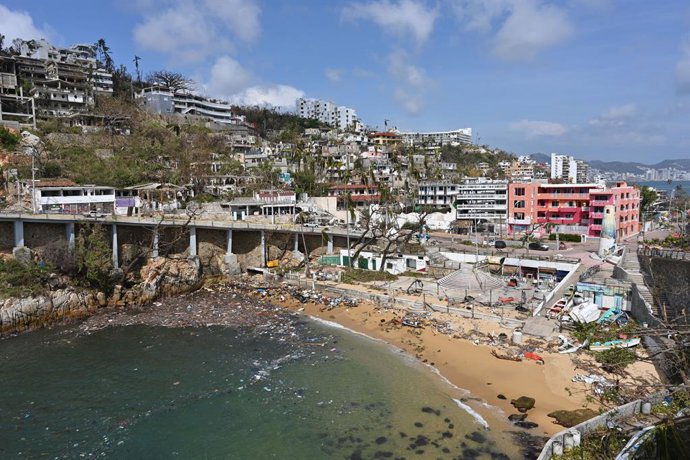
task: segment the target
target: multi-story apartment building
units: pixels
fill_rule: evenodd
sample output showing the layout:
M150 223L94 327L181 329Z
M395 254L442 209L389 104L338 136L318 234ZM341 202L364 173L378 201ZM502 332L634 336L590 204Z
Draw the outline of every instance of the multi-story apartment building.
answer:
M406 132L400 133L402 142L408 145L451 145L470 144L472 141L472 128L462 128L457 130L433 132Z
M358 130L359 124L355 110L345 106L338 106L334 103L317 99L312 99L298 98L296 101L295 113L302 118L315 119L342 130Z
M166 115L178 114L184 116L194 116L215 122L224 125L239 125L245 123L245 117L235 113L232 106L229 102L208 98L187 92L180 91L174 92L167 88L159 86L153 86L142 90L139 95L145 108L151 112Z
M16 77L15 85L21 85L21 88L16 87L15 92L32 97L39 117L64 117L87 111L95 104L94 96L108 96L113 94L112 74L100 66L100 62L96 58L96 45L74 45L69 48L58 48L43 39L26 41L19 39L15 39L12 46L13 55L0 57L3 68L11 68ZM23 86L29 84L28 88Z
M381 196L378 187L374 185L348 184L343 184L341 185L334 185L329 188L328 196L333 196L337 197L337 210L347 210L348 195L353 207L358 208L362 208L380 201Z
M525 183L509 183L508 234L530 232L537 236L553 232L581 234L597 238L601 234L604 205L616 205L616 235L621 238L633 235L639 232L639 191L621 181L611 188L606 188L600 184L549 184L533 182Z
M581 160L576 160L574 157L565 155L560 155L556 153L551 153L551 179L559 179L571 183L576 183L581 184L587 182L589 174L589 165L585 162Z
M457 220L488 221L501 224L507 218L508 202L508 185L507 181L495 180L480 177L478 178L468 178L463 183L459 184L455 202L456 210Z
M591 190L589 194L590 196L590 215L589 236L600 236L604 217L605 207L610 205L615 208L616 218L616 239L620 240L639 233L640 229L640 191L632 186L627 185L625 182L618 182L615 187L604 190Z
M423 182L418 185L417 190L417 196L415 202L417 206L436 207L451 206L455 201L458 191L458 185L453 183L445 182Z

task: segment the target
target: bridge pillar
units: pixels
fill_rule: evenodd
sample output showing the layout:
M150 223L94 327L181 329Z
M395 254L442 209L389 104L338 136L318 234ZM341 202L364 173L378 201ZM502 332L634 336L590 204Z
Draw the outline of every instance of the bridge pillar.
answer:
M119 268L118 239L117 228L117 224L112 224L112 263L114 270Z
M296 257L299 252L299 233L295 233L294 247L293 254Z
M197 238L196 227L194 226L190 226L190 232L189 253L190 257L195 257L198 255L197 252Z
M75 244L75 224L73 223L66 223L66 238L69 250L74 250Z
M226 254L232 254L233 234L233 230L228 228L226 238Z
M265 231L261 229L261 268L266 267L266 244Z
M329 233L327 236L328 236L327 249L327 253L330 254L328 255L333 254L333 235Z
M241 269L236 255L232 253L233 243L233 230L228 228L226 236L226 254L224 259L225 265L225 273L229 275L235 275L241 273Z
M24 230L23 221L17 219L14 223L14 247L17 248L24 247L25 243Z
M152 242L152 247L151 258L155 259L159 257L159 231L158 227L154 227L153 231Z

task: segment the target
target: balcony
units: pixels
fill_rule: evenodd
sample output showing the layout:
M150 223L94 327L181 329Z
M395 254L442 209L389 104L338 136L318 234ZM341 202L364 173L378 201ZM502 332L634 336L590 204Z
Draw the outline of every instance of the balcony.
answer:
M590 224L589 226L590 230L597 231L601 231L602 229L602 225L598 224Z
M590 200L590 206L595 207L595 206L599 206L601 207L609 205L614 205L613 200Z
M508 217L507 222L508 224L519 225L530 225L532 222L530 218L523 219L509 218Z
M589 193L537 193L537 200L545 200L549 201L556 200L584 200L589 201Z
M604 215L604 213L602 212L590 212L589 215L590 218L595 219L603 219Z

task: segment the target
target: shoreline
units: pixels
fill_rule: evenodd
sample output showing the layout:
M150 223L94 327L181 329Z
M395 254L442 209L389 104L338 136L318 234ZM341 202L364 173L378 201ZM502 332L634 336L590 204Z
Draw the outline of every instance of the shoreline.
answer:
M442 313L434 313L432 317L441 319L470 332L468 340L456 334L448 335L436 331L430 327L415 329L398 325L407 310L394 308L381 308L364 301L353 307L338 307L330 309L312 302L303 304L293 299L280 300L271 295L270 302L337 325L356 334L363 335L391 346L423 364L443 381L467 396L467 400L479 402L478 412L484 418L499 420L500 425L511 427L508 415L520 413L511 404L511 400L524 396L533 397L536 401L534 408L528 411L526 421L539 424L534 428L525 431L532 436L551 436L565 429L546 414L560 410L574 410L586 407L598 411L602 406L590 399L591 387L585 383L571 381L575 375L591 373L578 367L576 361L591 364L594 360L583 354L560 354L555 346L544 341L524 338L530 345L538 342L539 355L544 358L544 365L528 360L517 362L498 359L490 354L499 347L485 344L487 335L495 337L502 332L509 336L513 329L505 328L496 323L468 319ZM652 364L638 362L631 366L631 382L641 374L646 378L659 379Z
M522 396L536 398L535 407L528 411L526 421L539 425L523 431L532 436L550 436L565 429L546 414L559 410L573 410L585 407L597 410L599 405L590 400L590 388L586 383L572 381L574 375L590 373L577 367L577 363L594 360L582 354L562 355L552 345L525 337L525 345L537 351L544 359L544 365L527 359L519 362L498 359L490 354L498 347L511 347L505 340L496 340L501 332L509 336L513 330L492 322L465 318L445 313L431 314L435 326L446 325L442 333L433 327L413 328L402 326L401 321L406 312L405 308L381 307L365 301L330 308L316 301L299 302L293 295L295 288L283 284L270 287L245 278L214 284L205 284L198 290L169 297L135 308L110 307L98 310L93 315L77 322L77 332L89 334L103 328L113 326L142 325L180 328L220 326L254 327L267 319L278 327L287 314L297 314L313 318L329 327L339 327L351 333L384 343L432 372L440 381L457 391L463 403L470 402L473 409L492 426L503 431L522 431L523 427L513 425L508 419L509 415L519 413L509 402ZM631 370L634 379L641 375L648 378L657 378L653 365L637 361ZM60 324L75 324L72 320Z

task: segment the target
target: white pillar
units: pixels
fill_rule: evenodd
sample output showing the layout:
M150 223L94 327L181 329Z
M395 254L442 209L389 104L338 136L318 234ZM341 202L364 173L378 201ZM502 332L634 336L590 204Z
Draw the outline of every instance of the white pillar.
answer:
M328 236L327 251L328 254L332 254L333 252L333 235L329 233L327 236Z
M75 224L73 223L67 223L66 226L66 238L69 250L73 250L75 246Z
M25 243L24 230L23 221L19 220L14 221L14 247L24 247Z
M197 255L197 240L196 227L194 226L190 226L190 234L189 251L190 257L196 257Z
M293 251L295 254L299 252L299 234L297 233L295 233L294 246L294 251Z
M112 260L113 268L119 268L118 245L117 224L112 224Z
M152 239L153 239L152 244L152 250L151 257L155 259L159 257L159 231L158 227L154 227Z
M266 246L265 231L261 230L260 236L261 234L261 266L262 268L266 266Z
M228 228L227 232L226 241L227 241L226 248L226 254L232 254L233 234L233 230Z

